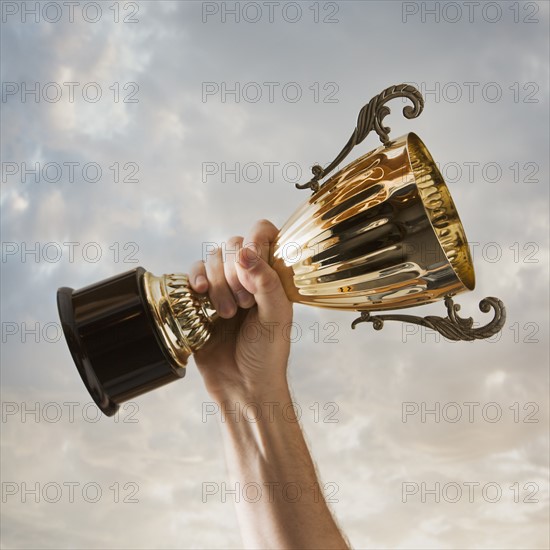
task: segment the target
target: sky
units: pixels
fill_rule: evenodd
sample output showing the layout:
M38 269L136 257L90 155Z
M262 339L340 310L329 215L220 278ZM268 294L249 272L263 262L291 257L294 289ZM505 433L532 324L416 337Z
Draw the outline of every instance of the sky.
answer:
M524 549L549 548L548 346L549 4L545 2L280 2L1 2L1 306L2 328L1 383L1 546L7 548L242 548L220 437L220 418L191 359L184 379L126 403L114 419L100 416L80 380L60 330L55 299L58 286L78 288L141 265L156 274L187 270L213 243L222 244L233 235L245 235L256 220L267 218L280 227L309 194L293 184L307 181L313 164L328 165L351 135L361 106L389 85L415 84L425 97L425 111L414 121L401 116L403 101L394 99L386 122L395 137L414 130L427 145L445 177L468 236L476 273L476 290L458 296L462 315L486 322L477 305L487 295L504 301L508 317L501 334L488 341L451 343L428 330L388 322L380 333L368 325L350 326L356 314L296 305L289 377L306 436L333 513L354 548ZM373 134L352 152L350 161L379 145ZM413 310L416 315L445 315L440 302Z

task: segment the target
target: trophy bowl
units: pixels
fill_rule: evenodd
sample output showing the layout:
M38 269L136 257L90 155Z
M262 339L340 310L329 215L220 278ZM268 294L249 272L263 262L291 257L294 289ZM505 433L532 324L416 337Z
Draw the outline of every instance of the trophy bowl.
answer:
M293 280L285 290L292 301L321 307L357 310L383 310L410 307L436 301L447 295L475 289L475 276L466 236L448 189L432 157L419 137L410 133L357 159L329 179L283 226L273 256L293 269Z
M431 155L419 137L412 132L391 141L382 120L390 112L385 103L397 97L407 98L414 104L403 109L405 118L415 118L423 111L423 98L414 87L402 84L387 88L361 109L354 132L338 156L325 168L313 166L313 179L297 188L313 190L312 195L298 208L281 229L271 254L270 264L278 272L289 301L319 307L360 312L351 327L369 321L379 331L387 320L414 323L438 331L450 340L471 340L487 338L501 331L506 317L504 305L497 298L487 297L480 302L480 311L495 313L485 326L475 327L472 318L458 317L460 306L452 301L454 295L475 288L474 268L465 232L446 184ZM57 302L63 331L74 361L89 392L100 409L107 415L113 415L122 403L184 376L189 357L208 343L218 317L208 297L191 290L186 274L179 273L156 276L140 267L130 271L77 290L65 287L58 289ZM379 135L382 145L339 170L321 185L319 181L333 171L373 129ZM373 313L423 305L444 299L447 317Z

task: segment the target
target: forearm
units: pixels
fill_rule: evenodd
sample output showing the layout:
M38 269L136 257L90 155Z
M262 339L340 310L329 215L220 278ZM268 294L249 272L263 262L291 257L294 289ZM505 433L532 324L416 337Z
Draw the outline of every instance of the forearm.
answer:
M236 237L231 239L229 249L239 248L232 261L224 259L219 249L205 262L196 262L190 278L196 291L208 294L224 323L220 324L210 344L194 354L208 391L220 406L223 416L221 422L231 482L237 488L237 513L245 546L252 548L347 548L322 495L313 464L299 425L295 420L286 375L290 344L284 330L292 321L292 307L277 273L269 264L271 245L277 241L278 229L269 222L263 221L256 225L248 238Z
M348 548L328 508L319 485L314 466L299 424L296 420L288 387L284 385L261 395L248 395L241 391L226 395L219 399L224 415L222 429L231 483L240 483L240 497L237 503L237 513L245 546L252 548Z

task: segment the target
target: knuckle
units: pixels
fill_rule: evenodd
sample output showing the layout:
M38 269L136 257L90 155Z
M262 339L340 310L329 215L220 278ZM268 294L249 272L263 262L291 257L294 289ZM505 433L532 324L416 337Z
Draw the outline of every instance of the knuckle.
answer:
M257 242L253 241L246 243L243 247L243 253L248 259L256 261L261 255L261 246L259 246Z
M261 219L256 222L257 226L263 229L274 230L272 229L277 230L276 226L269 220L265 219Z
M193 262L190 267L190 271L193 273L200 273L204 271L204 261L200 260L196 260L198 261Z
M267 269L262 271L258 278L258 282L259 286L264 293L269 294L278 291L280 286L280 282L278 277L276 273L271 269Z
M233 236L228 239L228 245L231 245L233 248L235 245L239 245L242 244L243 240L243 237L241 236Z
M253 226L251 232L251 240L256 241L256 238L264 239L269 236L276 234L279 230L269 220L265 219L261 219L256 222Z

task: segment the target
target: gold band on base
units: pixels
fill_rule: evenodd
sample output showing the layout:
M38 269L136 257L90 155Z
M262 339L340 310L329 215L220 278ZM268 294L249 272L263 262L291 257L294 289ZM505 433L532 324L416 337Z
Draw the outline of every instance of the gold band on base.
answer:
M143 279L144 287L148 303L159 334L172 360L175 369L186 367L189 356L204 346L211 336L212 324L218 316L207 296L197 294L190 287L187 275L179 273L165 275L158 277L147 271Z

